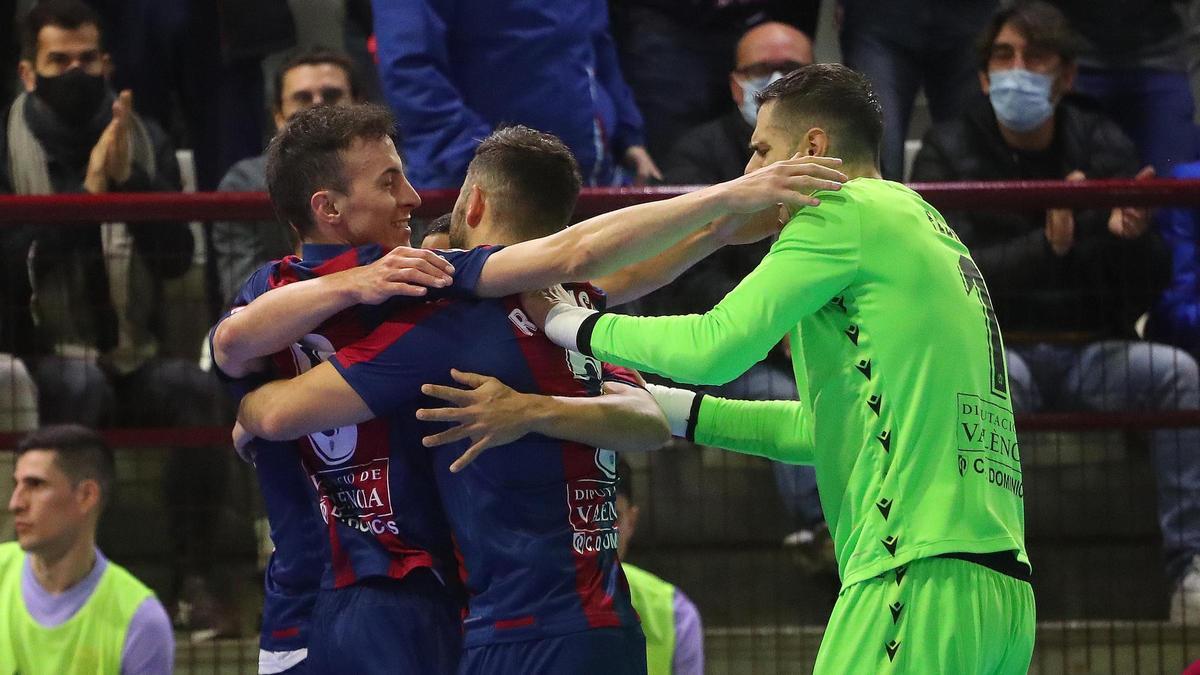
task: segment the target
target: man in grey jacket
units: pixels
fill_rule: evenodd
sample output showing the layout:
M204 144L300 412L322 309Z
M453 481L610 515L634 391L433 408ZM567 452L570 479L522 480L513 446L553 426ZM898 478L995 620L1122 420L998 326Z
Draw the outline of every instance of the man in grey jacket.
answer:
M311 48L294 52L283 61L274 77L272 111L276 130L281 129L294 113L315 105L333 105L361 101L362 83L349 57L340 52L322 48ZM295 234L287 224L276 221L217 221L213 227L213 242L222 304L227 305L237 291L254 270L264 263L293 253L297 244ZM266 191L265 154L243 160L235 164L222 179L217 190L236 192Z

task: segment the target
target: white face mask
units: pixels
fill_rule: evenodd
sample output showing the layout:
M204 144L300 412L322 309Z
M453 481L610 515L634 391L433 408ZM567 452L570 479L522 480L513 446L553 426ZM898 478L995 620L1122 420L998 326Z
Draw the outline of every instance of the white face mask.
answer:
M757 119L758 105L756 98L757 94L784 75L781 71L775 71L768 75L756 78L748 79L737 78L737 82L743 88L742 100L739 106L740 112L749 126L754 127Z
M1002 124L1018 132L1028 132L1037 128L1054 114L1052 95L1054 79L1050 76L1021 69L1011 69L989 73L989 97L997 118Z

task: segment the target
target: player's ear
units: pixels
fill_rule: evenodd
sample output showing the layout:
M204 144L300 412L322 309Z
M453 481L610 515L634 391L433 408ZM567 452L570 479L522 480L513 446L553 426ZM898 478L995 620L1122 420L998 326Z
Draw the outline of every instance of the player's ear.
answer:
M101 497L99 484L96 480L90 479L84 479L75 487L75 498L79 509L83 512L90 512L94 511L98 513L101 506Z
M321 190L312 194L310 198L310 206L314 219L318 223L335 224L340 220L341 214L336 194L330 190Z
M477 227L481 223L487 204L487 196L485 191L477 183L471 185L467 200L465 218L467 224L471 227Z
M796 151L811 156L826 156L829 150L830 142L829 136L823 128L817 127L813 127L807 131Z

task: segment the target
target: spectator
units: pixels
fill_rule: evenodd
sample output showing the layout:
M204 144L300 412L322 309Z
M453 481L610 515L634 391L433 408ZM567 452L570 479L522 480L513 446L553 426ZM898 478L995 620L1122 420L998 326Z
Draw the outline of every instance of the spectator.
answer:
M1171 1L1129 2L1125 0L1050 0L1060 9L1083 38L1075 90L1098 101L1103 109L1132 139L1140 152L1141 161L1165 176L1175 165L1200 159L1200 141L1194 121L1195 103L1188 75L1184 48L1187 40L1181 16Z
M737 43L735 59L732 70L728 75L728 86L734 104L737 108L686 131L667 157L664 170L668 183L684 185L720 183L741 176L751 155L750 140L757 114L756 94L772 81L795 69L813 62L812 42L807 35L784 23L771 22L761 24L747 31Z
M8 506L15 518L16 542L0 544L0 663L20 673L171 673L173 666L174 638L168 616L153 592L119 565L108 560L96 545L97 522L111 497L115 479L114 455L97 432L73 424L41 428L19 441L14 477L16 485Z
M272 112L276 130L280 129L295 112L316 105L333 105L361 101L362 85L352 62L346 54L321 48L312 48L291 53L281 64L274 76ZM219 221L213 224L213 244L223 305L227 305L244 282L261 264L293 253L297 245L296 237L289 225L275 221ZM266 154L238 161L222 179L219 191L266 192L265 164Z
M1179 349L1135 339L1134 324L1157 297L1170 261L1158 235L1148 229L1148 214L1144 209L1084 210L1053 209L1046 212L946 213L986 278L994 309L1010 340L1007 352L1014 407L1018 412L1054 408L1174 410L1200 408L1200 377L1195 360ZM1139 169L1135 147L1112 121L1065 98L1075 73L1075 44L1063 14L1045 3L1028 3L999 12L989 25L980 46L979 77L986 98L978 97L960 118L931 129L915 162L913 180L930 181L1130 177ZM1195 428L1154 432L1152 442L1168 578L1179 584L1173 603L1177 617L1185 605L1193 620L1200 617L1200 452L1200 435ZM1028 337L1023 343L1011 343L1022 332Z
M119 66L112 75L118 87L131 89L139 99L144 115L168 130L179 131L185 145L193 148L198 189L211 191L232 164L259 151L265 135L263 57L295 45L294 21L287 0L258 0L249 3L230 0L91 0L112 40L108 46Z
M376 0L373 4L381 77L388 102L397 114L409 177L415 188L459 188L478 142L503 123L521 124L557 135L574 151L586 185L609 185L627 182L616 163L625 164L639 184L662 176L644 147L642 118L621 75L608 28L607 4L602 0L547 2L540 0L474 0L452 3L441 0Z
M881 170L884 178L898 181L904 178L904 145L917 90L924 89L934 124L952 120L961 112L963 103L974 90L973 64L974 42L981 29L998 6L998 0L893 0L885 3L868 0L842 0L841 46L845 64L867 75L882 106L884 117L884 135L881 152Z
M700 615L694 603L677 587L648 572L625 561L629 545L635 533L640 511L633 501L632 469L623 459L618 462L618 475L616 505L619 534L618 545L618 557L627 578L634 607L637 611L646 640L648 675L703 675L704 669L703 630Z
M728 76L728 87L737 108L688 131L681 137L665 163L667 182L673 184L713 184L727 181L742 175L751 155L750 138L757 109L754 94L779 75L812 62L812 45L807 36L785 24L767 22L749 30L737 44L735 66ZM646 314L676 314L707 311L756 266L770 247L770 240L754 244L723 248L685 272L671 285L644 298L638 306Z
M1182 347L1195 356L1200 354L1200 247L1200 215L1195 208L1180 208L1164 209L1159 215L1158 222L1161 235L1172 251L1172 279L1166 291L1156 304L1149 317L1145 330L1147 338ZM1200 179L1200 162L1175 165L1171 175L1174 179Z
M815 34L821 0L610 0L613 31L622 69L645 120L647 147L652 157L664 157L686 131L728 111L725 74L734 68L733 53L736 45L748 29L765 22L781 22L810 36Z
M33 334L15 337L36 358L34 369L42 421L135 426L206 426L220 423L218 384L192 361L158 356L157 299L165 279L180 275L191 265L193 240L186 223L107 224L99 225L6 228L3 233L9 261L29 261L23 286L12 293L22 307L16 318L29 324L29 312L39 320ZM99 18L86 5L72 0L52 0L37 5L26 18L19 72L25 91L12 103L0 143L0 192L22 194L100 193L134 191L179 191L179 177L173 150L158 126L134 113L131 92L113 93L106 77L113 67L102 46ZM228 455L180 449L171 455L165 480L166 506L177 555L193 575L212 574L216 546L212 527L229 471ZM16 287L18 275L9 271L8 280Z
M684 133L665 162L667 182L674 184L714 184L740 177L752 154L750 140L757 114L756 93L783 74L813 62L812 42L805 34L784 23L767 22L748 30L737 43L734 66L728 77L728 87L736 109ZM682 274L673 284L644 298L639 307L644 314L668 314L702 313L714 306L756 267L770 247L770 240L749 245L723 248ZM782 499L796 529L785 542L803 544L795 550L806 558L828 541L817 493L813 467L775 463L773 467ZM732 398L763 399L795 398L795 387L788 373L791 365L776 352L770 358L720 390L720 395Z

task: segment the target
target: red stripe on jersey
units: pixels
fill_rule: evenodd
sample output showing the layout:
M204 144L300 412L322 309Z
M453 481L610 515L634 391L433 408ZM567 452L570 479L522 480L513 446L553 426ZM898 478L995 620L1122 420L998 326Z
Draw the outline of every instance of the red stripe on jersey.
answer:
M638 373L632 369L607 363L602 363L603 381L607 381L617 382L644 389L646 389Z
M352 248L310 269L303 266L302 261L298 256L292 255L282 258L277 266L274 274L269 277L269 288L275 288L291 283L346 270L359 266L359 252L357 248Z
M272 289L295 282L302 280L308 277L308 271L298 265L300 258L294 255L290 255L283 258L279 261L273 273L268 276L268 286Z
M391 346L408 332L432 315L449 305L450 301L442 300L417 305L395 313L376 328L366 337L348 348L340 349L334 357L344 368L373 359Z
M300 628L297 626L293 626L284 629L280 629L271 631L271 637L275 639L284 639L297 636L300 632Z
M470 586L468 583L468 573L466 566L465 559L453 531L451 531L451 539L453 550L453 554L457 563L457 571L459 579L464 589L470 594ZM469 614L469 603L463 605L460 612L460 620L465 622Z
M510 619L498 620L494 622L494 627L498 630L502 630L518 628L530 626L536 624L536 618L532 615Z
M552 343L541 333L529 336L518 327L516 321L510 321L511 328L538 388L538 393L555 395L584 396L588 393L583 383L575 378L568 363L566 352ZM602 566L603 556L600 552L580 553L572 549L576 592L590 628L621 626L621 620L615 610L613 598L606 593ZM565 480L587 476L601 476L596 463L596 449L579 443L562 441L561 458ZM503 299L510 312L520 308L519 300L513 296Z
M354 584L357 578L350 560L340 542L337 529L338 521L328 515L328 528L331 551L331 563L334 576L334 588L341 588Z

